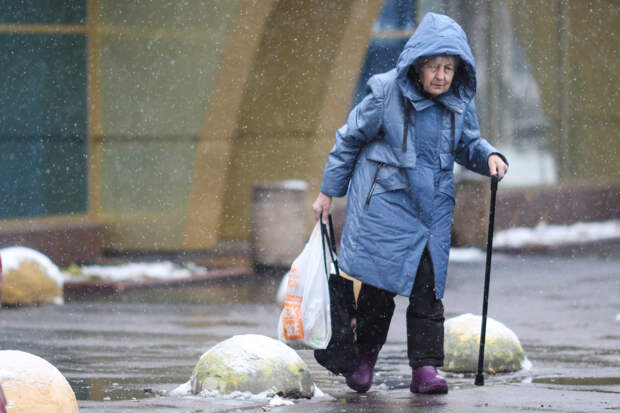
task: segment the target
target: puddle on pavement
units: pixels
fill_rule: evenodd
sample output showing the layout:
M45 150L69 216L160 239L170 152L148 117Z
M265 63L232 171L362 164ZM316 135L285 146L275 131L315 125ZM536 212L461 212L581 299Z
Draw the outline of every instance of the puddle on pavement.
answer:
M123 343L131 348L122 350L132 356L130 364L135 366L130 377L115 374L121 367L123 355L115 351L111 354L99 355L96 360L88 360L89 365L104 363L98 370L102 374L92 378L87 371L76 371L75 364L70 367L78 374L68 378L78 400L89 401L104 401L140 400L165 396L168 392L188 380L194 364L205 349L209 347L205 342L219 341L203 334L196 336L198 330L209 329L212 334L223 334L231 328L241 331L255 329L258 321L252 319L251 315L256 315L263 302L273 305L278 280L258 279L240 280L228 283L212 283L208 285L126 291L106 301L115 302L129 302L128 307L124 304L115 304L122 313L122 317L130 317L133 312L145 313L151 308L156 308L163 316L167 313L159 305L172 303L185 309L177 314L183 315L166 318L165 322L180 327L169 336L160 332L144 332L110 331L105 338L101 332L96 332L97 337L94 341L115 341L121 338L108 336L123 334L130 337ZM170 351L176 350L182 365L171 367ZM93 334L78 330L72 334L83 339ZM154 349L148 344L149 339L159 344ZM140 303L141 308L133 309L131 303ZM195 355L191 354L193 347L201 349ZM152 353L152 358L137 356ZM149 371L144 369L145 365L155 368Z
M532 383L561 385L578 386L611 386L620 385L620 377L541 377L532 379Z
M160 396L166 393L161 390L151 387L156 378L148 379L149 385L144 385L147 381L139 378L135 379L103 378L95 378L81 379L75 378L68 380L78 400L105 401L130 400L134 399L136 400ZM168 379L160 385L169 385L169 379Z

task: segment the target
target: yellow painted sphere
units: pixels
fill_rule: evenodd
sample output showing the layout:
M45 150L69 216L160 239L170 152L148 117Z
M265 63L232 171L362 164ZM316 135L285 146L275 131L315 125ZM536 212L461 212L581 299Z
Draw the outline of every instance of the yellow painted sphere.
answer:
M468 313L446 320L444 324L444 365L440 368L446 371L464 373L473 373L477 371L478 359L480 346L481 316ZM518 371L528 366L529 362L526 358L522 347L516 334L502 323L488 316L487 320L485 342L484 371L494 373Z
M202 355L194 369L190 381L192 393L197 394L204 391L225 394L229 394L236 391L257 394L267 391L291 398L312 398L315 388L308 366L294 350L277 340L265 336L252 334L234 336L218 344Z
M65 378L58 369L44 359L29 353L13 350L0 350L0 383L5 393L8 402L7 413L78 413L77 401L74 392Z
M49 303L63 304L63 280L59 269L47 256L33 249L18 246L0 249L3 268L3 284L0 298L3 305L18 306L24 306Z

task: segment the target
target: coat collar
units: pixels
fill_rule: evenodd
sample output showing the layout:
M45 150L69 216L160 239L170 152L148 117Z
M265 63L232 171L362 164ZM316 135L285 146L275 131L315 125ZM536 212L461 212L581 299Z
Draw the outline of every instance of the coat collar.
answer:
M406 98L410 100L412 105L416 111L421 111L437 103L442 105L451 111L459 114L463 113L465 107L465 103L454 95L452 89L436 98L433 98L425 94L420 93L418 87L409 87L407 89Z

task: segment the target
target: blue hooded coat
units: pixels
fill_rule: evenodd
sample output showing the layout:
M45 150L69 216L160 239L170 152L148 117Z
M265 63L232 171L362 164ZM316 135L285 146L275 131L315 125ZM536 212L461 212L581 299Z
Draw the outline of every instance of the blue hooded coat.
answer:
M446 281L453 210L455 203L454 161L480 174L489 175L488 156L499 152L481 137L473 99L476 91L476 72L474 60L464 30L448 16L428 13L401 52L395 69L372 77L368 82L366 96L349 114L346 124L337 131L335 144L328 157L321 185L321 193L336 197L348 195L347 211L339 251L339 262L345 272L363 282L403 296L410 296L422 253L428 246L434 270L436 299L443 298ZM449 90L435 98L423 93L408 74L414 62L422 56L457 55L460 61Z

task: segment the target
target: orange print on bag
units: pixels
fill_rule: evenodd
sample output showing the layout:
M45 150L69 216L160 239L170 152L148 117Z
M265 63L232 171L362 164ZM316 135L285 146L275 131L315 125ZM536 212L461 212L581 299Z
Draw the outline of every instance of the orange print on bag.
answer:
M291 289L295 288L299 285L300 275L297 271L296 267L292 266L288 276L288 280L287 287Z
M301 307L302 297L289 294L287 294L285 298L282 322L283 320L283 335L286 340L294 340L303 339L304 335L302 318Z

